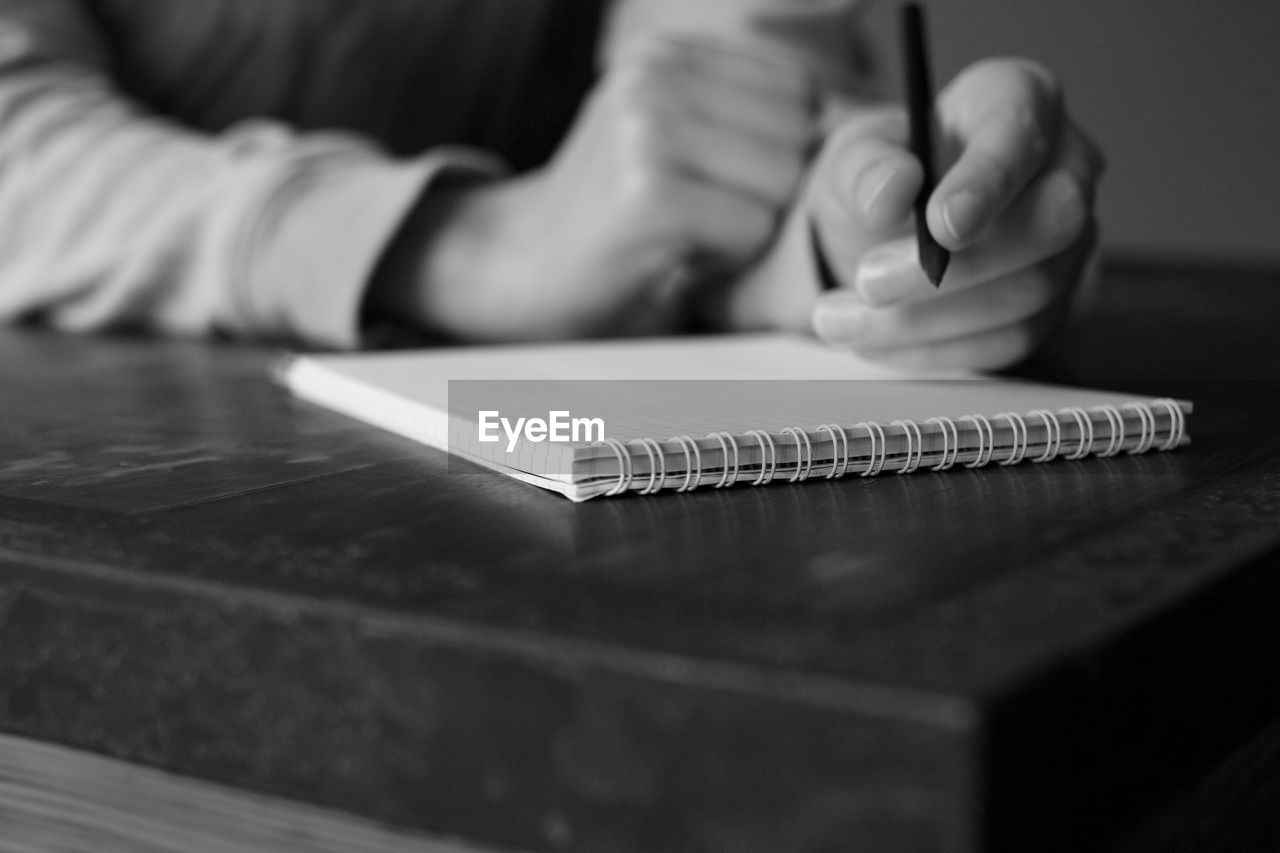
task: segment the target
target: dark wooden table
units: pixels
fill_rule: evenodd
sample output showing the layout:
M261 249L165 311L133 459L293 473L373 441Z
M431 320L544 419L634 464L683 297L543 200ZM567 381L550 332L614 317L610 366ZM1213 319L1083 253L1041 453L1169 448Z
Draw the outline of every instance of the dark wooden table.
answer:
M1280 850L1280 346L1280 274L1112 263L1093 316L1035 374L1091 385L1195 400L1191 447L1145 457L571 503L295 400L267 380L274 352L252 347L65 336L21 328L0 333L0 722L10 740L44 742L502 849L601 852Z

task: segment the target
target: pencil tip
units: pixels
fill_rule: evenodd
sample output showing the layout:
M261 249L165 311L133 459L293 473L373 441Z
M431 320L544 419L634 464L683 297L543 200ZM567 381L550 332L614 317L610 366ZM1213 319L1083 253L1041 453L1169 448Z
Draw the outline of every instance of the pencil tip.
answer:
M932 251L926 250L921 252L921 265L931 284L936 287L940 287L946 271L949 265L950 253L940 247L929 247Z

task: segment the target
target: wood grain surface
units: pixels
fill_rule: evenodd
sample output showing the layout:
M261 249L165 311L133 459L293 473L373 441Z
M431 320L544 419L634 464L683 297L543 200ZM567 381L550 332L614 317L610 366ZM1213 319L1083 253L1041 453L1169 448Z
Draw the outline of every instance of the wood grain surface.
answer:
M22 328L0 334L0 730L411 828L537 851L1083 851L1135 837L1155 851L1177 804L1211 810L1239 767L1266 775L1239 755L1280 719L1280 430L1280 358L1273 326L1280 315L1280 274L1113 263L1087 320L1026 372L1042 378L1195 400L1191 446L1171 454L606 500L577 505L293 399L268 380L274 351L237 345L71 337Z

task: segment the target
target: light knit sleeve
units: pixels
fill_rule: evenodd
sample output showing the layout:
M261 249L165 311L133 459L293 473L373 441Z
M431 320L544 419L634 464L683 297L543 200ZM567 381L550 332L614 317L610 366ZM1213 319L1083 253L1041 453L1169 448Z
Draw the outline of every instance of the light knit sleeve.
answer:
M340 348L359 344L358 311L371 272L403 218L435 177L452 168L495 174L499 166L480 152L441 149L414 160L394 160L358 137L336 134L298 134L277 123L251 122L212 136L185 128L135 103L112 82L109 53L77 0L0 0L0 320L37 316L63 329L88 330L120 325L139 326L172 334L278 338Z

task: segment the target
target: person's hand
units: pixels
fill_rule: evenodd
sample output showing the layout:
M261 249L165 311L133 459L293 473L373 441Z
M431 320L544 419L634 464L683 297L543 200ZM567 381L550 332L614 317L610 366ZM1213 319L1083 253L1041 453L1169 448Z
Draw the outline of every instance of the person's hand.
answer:
M918 262L912 210L923 172L907 146L907 117L901 108L875 107L854 112L832 133L810 175L803 205L798 206L776 246L762 262L727 289L717 310L718 320L731 327L811 327L826 341L878 361L903 367L993 369L1011 365L1031 353L1058 323L1095 244L1094 192L1104 164L1098 150L1066 117L1057 81L1043 68L1023 60L989 60L966 69L938 98L944 162L949 164L928 204L930 232L953 254L940 290L930 285ZM821 294L812 255L814 229L839 287Z
M794 201L812 141L816 96L809 78L799 66L753 56L692 39L656 38L633 44L616 55L551 164L525 176L440 196L421 230L430 237L414 249L408 284L402 275L373 295L376 306L463 339L531 339L608 333L628 327L653 304L664 284L686 268L730 271L750 263L770 245L783 214Z
M818 298L813 310L813 329L829 343L850 347L862 356L904 367L995 369L1013 364L1031 353L1057 324L1095 242L1094 193L1104 165L1099 151L1066 117L1059 85L1049 72L1025 60L989 60L970 67L939 95L937 107L949 165L928 202L927 223L936 240L953 253L940 290L931 285L920 268L911 221L912 202L921 184L921 166L907 151L907 122L901 110L870 112L852 119L830 139L810 200L810 211L840 288Z

